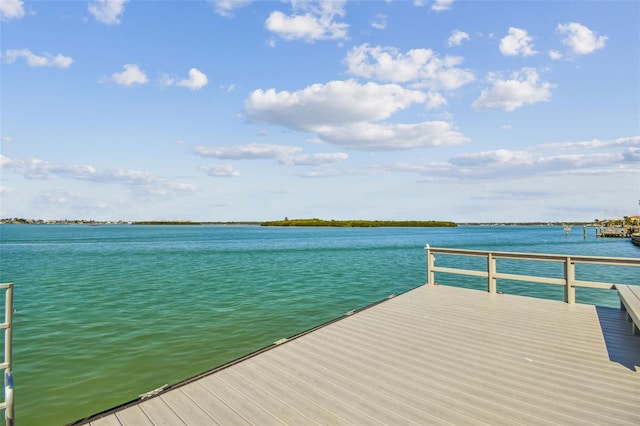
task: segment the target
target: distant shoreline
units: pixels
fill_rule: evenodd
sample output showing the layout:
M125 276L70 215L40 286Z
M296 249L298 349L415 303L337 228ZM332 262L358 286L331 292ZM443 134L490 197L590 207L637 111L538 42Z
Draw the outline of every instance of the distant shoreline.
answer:
M108 225L136 225L159 226L204 226L209 225L232 226L236 225L265 226L309 226L340 227L446 227L469 226L575 226L600 227L603 223L573 221L555 222L469 222L433 221L381 220L332 220L310 219L297 219L274 221L165 221L125 221L71 220L67 219L57 220L11 218L9 219L0 219L0 224L35 225L85 225L89 226Z

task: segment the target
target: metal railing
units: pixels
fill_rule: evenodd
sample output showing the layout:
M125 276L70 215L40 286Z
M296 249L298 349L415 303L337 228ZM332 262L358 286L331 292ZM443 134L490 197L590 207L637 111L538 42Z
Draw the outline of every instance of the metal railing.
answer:
M575 291L576 287L607 289L615 289L615 283L607 283L592 281L576 280L576 264L591 264L625 266L640 266L640 259L613 257L580 256L532 253L504 252L497 252L474 250L442 248L433 248L427 244L425 248L427 253L427 284L434 285L436 272L474 276L487 278L487 291L491 293L497 293L497 279L501 279L560 285L564 286L564 301L571 304L575 303ZM553 262L560 262L564 264L564 278L556 278L541 276L523 275L497 272L497 259L514 259ZM485 271L435 266L435 257L436 253L449 255L485 257L487 266Z
M0 365L0 369L4 369L4 401L0 402L0 410L5 410L5 422L7 426L12 426L14 423L14 410L13 387L12 362L12 327L13 305L13 283L0 283L0 289L5 289L5 309L4 322L0 324L0 329L4 330L4 360Z

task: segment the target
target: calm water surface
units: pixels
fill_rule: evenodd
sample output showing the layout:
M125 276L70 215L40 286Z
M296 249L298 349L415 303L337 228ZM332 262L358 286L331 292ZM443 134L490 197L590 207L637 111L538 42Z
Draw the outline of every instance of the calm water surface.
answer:
M538 252L640 258L640 250L627 240L596 239L592 228L586 240L578 227L566 238L561 227L360 228L264 228L253 226L56 226L1 225L0 230L0 282L15 282L14 371L17 422L21 425L51 425L67 423L125 402L161 385L179 381L385 297L425 283L425 245L500 251ZM640 284L637 268L578 268L578 279ZM561 300L562 287L499 281L500 291ZM578 302L618 307L615 292L578 289ZM561 267L524 262L513 266L520 273L540 273L561 277ZM481 279L445 275L436 277L440 283L481 289L485 284ZM444 265L452 260L438 256L437 264Z

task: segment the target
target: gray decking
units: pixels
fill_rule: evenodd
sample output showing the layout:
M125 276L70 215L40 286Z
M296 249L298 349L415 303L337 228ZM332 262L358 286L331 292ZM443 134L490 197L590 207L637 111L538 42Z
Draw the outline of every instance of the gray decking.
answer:
M436 424L600 424L640 425L640 336L633 336L621 310L508 295L494 294L445 286L422 286L234 365L131 406L90 421L90 425L147 425L326 424L403 424L429 425Z

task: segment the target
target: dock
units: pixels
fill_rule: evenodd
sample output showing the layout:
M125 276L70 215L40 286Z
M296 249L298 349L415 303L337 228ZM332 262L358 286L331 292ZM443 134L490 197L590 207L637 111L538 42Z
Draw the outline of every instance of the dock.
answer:
M361 310L242 359L76 423L98 426L113 425L269 425L460 424L514 425L519 424L640 425L640 336L633 336L624 312L617 309L431 284L424 285Z

